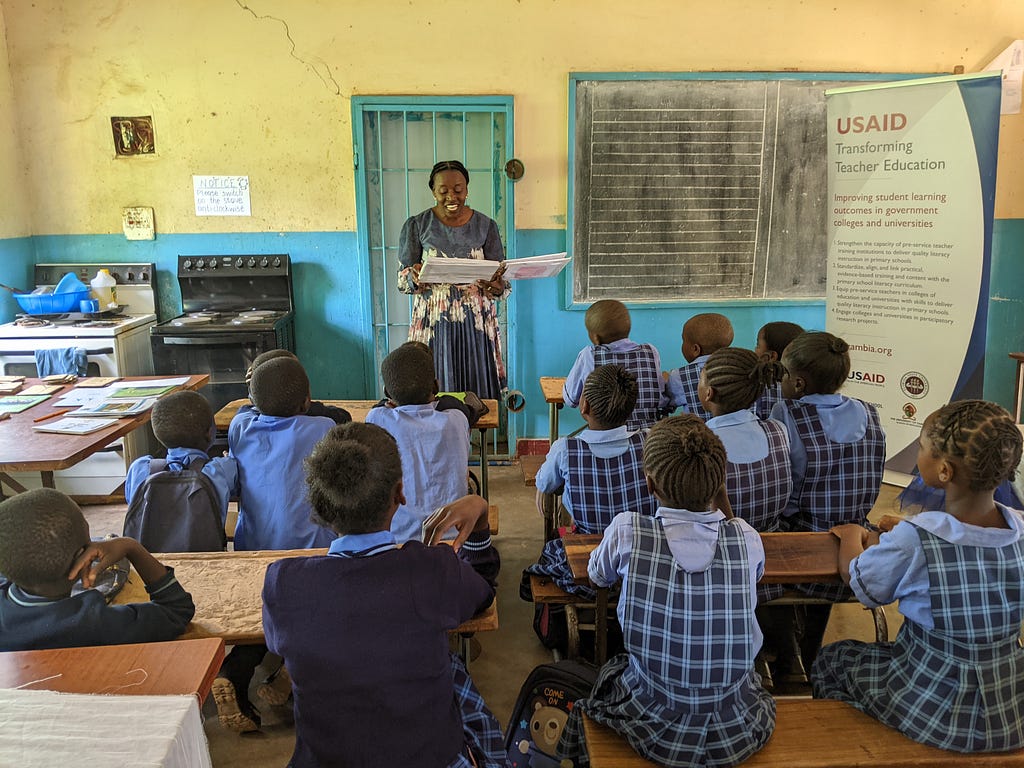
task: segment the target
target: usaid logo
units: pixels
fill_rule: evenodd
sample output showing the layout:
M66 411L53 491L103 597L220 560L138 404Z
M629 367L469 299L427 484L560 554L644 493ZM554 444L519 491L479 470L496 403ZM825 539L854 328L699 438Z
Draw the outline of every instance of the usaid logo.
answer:
M930 388L927 380L922 373L912 371L904 374L901 379L900 384L901 389L904 394L911 398L918 399L925 397L928 393Z
M862 371L851 371L848 376L848 380L852 381L880 385L885 383L885 376L881 373Z

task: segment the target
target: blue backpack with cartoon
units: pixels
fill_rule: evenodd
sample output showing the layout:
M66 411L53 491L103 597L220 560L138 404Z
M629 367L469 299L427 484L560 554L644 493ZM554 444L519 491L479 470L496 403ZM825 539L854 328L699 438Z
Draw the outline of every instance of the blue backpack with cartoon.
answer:
M559 760L556 755L556 748L569 715L576 701L589 696L597 677L598 668L587 663L573 660L563 660L540 665L532 670L521 688L506 732L505 745L512 768L568 768L576 765L570 760Z

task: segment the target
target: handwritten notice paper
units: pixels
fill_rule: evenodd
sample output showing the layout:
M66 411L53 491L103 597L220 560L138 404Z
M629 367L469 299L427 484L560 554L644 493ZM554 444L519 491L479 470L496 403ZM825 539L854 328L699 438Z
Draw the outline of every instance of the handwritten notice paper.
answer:
M196 216L251 216L251 208L248 176L203 176L193 175L193 181Z

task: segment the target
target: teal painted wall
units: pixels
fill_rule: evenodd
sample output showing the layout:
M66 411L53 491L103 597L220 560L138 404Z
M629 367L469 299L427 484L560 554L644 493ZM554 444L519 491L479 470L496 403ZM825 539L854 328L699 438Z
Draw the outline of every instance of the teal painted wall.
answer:
M357 399L375 397L366 269L353 232L273 234L161 235L155 241L129 242L119 235L87 236L46 236L0 240L0 282L29 288L33 262L120 261L151 261L157 264L159 316L166 320L181 311L175 272L177 254L290 253L294 267L297 350L310 375L314 397ZM566 375L580 348L587 344L582 311L563 309L566 274L555 279L516 282L509 307L509 343L515 347L509 385L524 392L528 407L513 417L513 434L522 437L547 437L549 411L540 393L538 377ZM1024 220L995 221L985 396L1012 409L1014 366L1006 354L1024 348ZM693 313L719 310L732 319L737 345L752 347L759 327L770 320L786 319L811 329L824 327L824 303L797 306L709 304L631 309L634 340L653 343L661 352L664 369L681 364L680 337L682 325ZM565 229L516 231L516 253L525 256L565 250ZM560 420L563 434L583 424L575 410L563 410ZM11 320L17 306L5 295L0 296L0 319Z

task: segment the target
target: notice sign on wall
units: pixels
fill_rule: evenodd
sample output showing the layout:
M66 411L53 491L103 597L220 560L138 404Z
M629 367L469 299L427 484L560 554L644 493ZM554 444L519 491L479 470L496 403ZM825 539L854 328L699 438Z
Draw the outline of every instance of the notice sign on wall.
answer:
M251 216L251 208L248 176L207 176L193 175L193 181L196 216Z
M843 392L876 405L887 437L887 468L905 474L914 468L918 434L927 415L951 400L981 396L986 329L999 110L999 75L971 75L827 91L829 220L827 329L849 342L852 370Z

